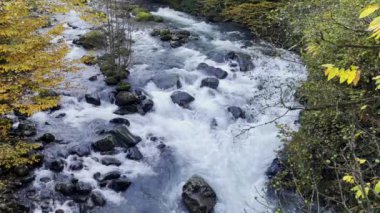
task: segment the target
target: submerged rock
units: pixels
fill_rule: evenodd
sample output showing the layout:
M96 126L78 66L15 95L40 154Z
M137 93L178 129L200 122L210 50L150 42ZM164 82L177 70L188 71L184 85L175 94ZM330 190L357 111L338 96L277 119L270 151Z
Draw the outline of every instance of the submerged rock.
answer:
M78 145L71 147L69 150L69 154L72 155L78 155L80 157L89 156L91 153L90 147L86 145Z
M60 182L55 185L55 190L61 193L66 196L70 196L74 194L75 189L75 185L71 182Z
M212 211L217 201L217 197L214 191L208 183L200 176L194 175L187 181L183 187L182 194L182 200L185 205L190 213L208 213Z
M134 104L135 105L129 105L121 107L113 113L119 115L124 115L138 113L138 106Z
M101 102L99 96L96 95L86 94L85 97L86 102L95 106L100 106L101 104Z
M136 146L130 148L128 148L126 152L127 153L126 156L127 159L139 161L140 160L144 157L143 156L142 154Z
M79 194L80 195L89 195L91 192L93 188L92 188L91 184L85 182L79 181L79 182L75 184L75 193Z
M216 78L206 78L204 79L203 79L201 83L201 87L208 87L213 89L217 89L217 88L219 84L219 80Z
M223 79L227 77L228 73L225 71L219 68L214 67L209 65L205 63L200 63L197 67L198 71L199 70L206 75L211 76L217 77L219 79Z
M118 159L111 157L105 157L101 159L101 163L104 165L108 166L112 165L119 166L121 165L121 163Z
M173 103L177 104L182 107L188 107L190 103L194 101L195 99L194 97L187 93L182 91L176 91L170 96Z
M228 107L228 112L230 112L235 119L241 118L244 119L245 117L245 113L240 107L234 106Z
M154 106L154 102L150 99L146 99L142 100L139 106L140 110L141 108L140 112L143 116L144 115L152 110Z
M175 87L177 88L181 88L182 86L180 79L178 74L170 73L163 73L157 75L152 78L153 83L159 88L162 89L167 89Z
M99 140L92 144L93 149L96 151L102 151L100 152L107 151L112 151L115 147L115 139L113 135L107 135L106 137L100 140Z

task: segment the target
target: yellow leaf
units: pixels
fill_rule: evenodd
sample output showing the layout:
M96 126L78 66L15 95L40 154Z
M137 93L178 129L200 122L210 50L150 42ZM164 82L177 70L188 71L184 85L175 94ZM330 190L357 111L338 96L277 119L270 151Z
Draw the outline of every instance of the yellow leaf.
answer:
M358 164L362 164L361 165L365 163L366 163L366 159L356 158L356 161L360 163Z
M350 175L346 175L342 178L344 182L352 184L354 183L354 177Z
M338 74L339 70L338 68L331 68L331 70L328 75L328 81L332 79L333 78Z
M380 181L378 181L374 188L375 193L380 194Z
M379 9L380 9L380 4L378 3L374 3L376 4L371 4L365 7L361 13L359 18L364 18L370 15Z
M358 83L360 79L361 72L359 69L356 73L356 75L353 81L354 86L356 86Z

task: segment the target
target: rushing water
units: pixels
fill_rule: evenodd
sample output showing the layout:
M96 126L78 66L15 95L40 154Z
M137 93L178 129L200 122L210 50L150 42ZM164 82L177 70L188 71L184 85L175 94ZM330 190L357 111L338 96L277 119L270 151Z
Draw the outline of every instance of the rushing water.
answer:
M107 205L94 211L99 212L120 212L153 213L185 212L180 200L183 183L194 174L202 176L214 189L218 197L218 202L215 208L216 213L260 212L266 209L254 199L263 195L266 180L265 171L275 156L275 150L280 146L277 129L274 122L265 125L261 125L282 116L277 122L293 126L298 116L298 112L293 111L281 116L287 111L279 105L281 95L290 104L294 104L293 95L295 88L305 77L305 69L296 55L277 48L275 56L267 55L268 44L249 44L249 37L238 31L228 30L222 25L210 24L168 8L161 8L153 14L163 16L168 27L188 30L199 36L181 47L173 49L169 45L150 35L150 25L139 25L133 32L133 64L129 79L135 88L141 88L151 97L155 105L153 111L144 116L137 114L123 116L131 122L130 131L144 139L137 145L145 158L139 162L126 159L123 152L114 156L123 162L121 166L105 166L95 160L101 154L92 152L90 156L82 158L85 166L81 171L72 171L66 167L60 175L43 168L39 169L33 187L39 192L35 204L35 212L41 212L41 199L55 209L62 208L69 212L79 212L78 206L65 202L65 198L53 194L55 182L72 176L89 183L98 188L96 181L92 178L94 173L118 169L134 182L125 193L117 193L107 189L100 189L107 199ZM41 133L46 132L52 133L62 142L50 145L46 149L46 155L56 157L65 156L70 147L80 144L89 144L100 138L99 131L109 128L109 120L120 116L113 114L117 107L109 96L112 89L104 84L100 75L98 81L93 82L87 81L88 77L100 73L98 67L86 67L81 72L67 75L67 82L71 82L69 88L65 88L61 103L62 109L51 113L43 112L35 114L31 119L37 122ZM81 21L76 13L72 12L60 18L79 28L73 29L67 26L63 39L71 45L73 51L66 57L76 60L87 53L84 49L71 44L73 39L87 31L91 26ZM241 52L251 55L255 68L247 72L233 71L227 62L217 63L208 56L217 53L225 54L230 51ZM218 89L200 88L200 83L206 76L195 69L201 61L228 71L228 77L220 81ZM176 73L180 77L182 88L160 89L150 80L155 76ZM172 103L169 96L176 90L186 91L196 98L188 110ZM98 107L86 103L83 97L85 93L98 93L102 99L102 105ZM228 106L239 106L246 112L247 118L235 120L227 110ZM151 136L156 136L166 145L165 149L156 148L160 142L150 140ZM55 180L45 183L39 180L45 176ZM241 135L242 130L252 126L258 126ZM73 156L68 156L66 163L72 161ZM63 113L67 114L63 118L58 116Z

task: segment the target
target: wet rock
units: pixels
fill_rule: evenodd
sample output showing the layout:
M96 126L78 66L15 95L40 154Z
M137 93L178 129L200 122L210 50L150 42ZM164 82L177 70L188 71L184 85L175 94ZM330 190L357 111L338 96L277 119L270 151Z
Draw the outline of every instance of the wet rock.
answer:
M56 191L61 193L66 196L70 196L74 194L75 190L75 185L73 183L69 182L60 182L55 185L55 189Z
M19 177L25 177L29 174L30 170L27 166L19 166L15 168L14 169L14 173Z
M109 76L107 77L106 77L104 81L105 81L105 83L109 86L113 86L117 85L120 81L119 79L113 76Z
M79 194L80 195L89 195L91 192L93 188L92 188L91 184L85 182L79 181L79 182L75 184L75 193Z
M39 179L40 182L47 183L51 181L51 178L49 177L43 177Z
M83 169L83 167L84 167L82 162L78 161L73 161L75 162L72 162L69 166L70 169L74 171L77 171Z
M62 113L58 114L55 118L59 118L57 119L62 118L66 116L66 113Z
M206 78L204 79L203 79L201 83L201 87L208 87L213 89L217 89L217 88L219 84L219 80L216 78Z
M56 213L65 213L65 211L61 209L59 209L54 212Z
M143 156L142 154L136 146L134 147L128 148L126 151L126 157L127 159L139 161L140 160L144 157Z
M184 43L180 40L176 40L178 41L170 41L170 45L172 48L176 48L181 47Z
M113 180L112 179L108 185L108 189L109 188L117 192L119 192L127 190L131 184L131 182L126 178L124 177L119 179Z
M131 114L138 113L138 106L136 105L127 105L129 106L124 106L119 108L119 109L114 112L114 114L121 115L126 115Z
M35 175L31 174L33 175L29 175L25 177L20 180L23 185L26 186L26 185L31 183L35 180L36 176L37 175Z
M105 157L101 159L101 163L104 165L108 166L112 165L119 166L121 165L121 163L118 159L111 157Z
M98 172L94 174L94 179L100 182L101 181L105 181L112 180L120 178L121 174L119 171L115 170L113 171L111 171L106 173L102 175L102 174Z
M99 140L92 144L93 149L96 151L101 151L99 152L108 151L112 151L115 147L115 139L113 135L107 135L106 137L100 140Z
M48 160L47 164L49 169L55 172L61 172L64 168L65 161L61 159L56 159L54 160Z
M18 126L14 131L14 132L17 136L28 137L35 136L37 132L36 126L33 122L26 120L22 121L21 120Z
M217 77L219 79L223 79L227 77L228 73L225 71L219 68L214 67L209 65L205 63L200 63L197 67L198 71L199 70L206 75L211 76Z
M240 53L230 52L227 55L227 59L232 60L233 60L237 61L240 67L240 71L245 72L254 69L255 66L254 65L252 61L252 59L250 55L244 53Z
M124 106L136 103L139 101L138 97L133 93L125 91L124 91L117 93L115 104L119 106Z
M131 133L125 126L120 126L111 131L111 133L115 138L115 140L118 146L127 148L132 147L139 143L142 140L141 137L136 136Z
M217 197L214 191L206 181L200 176L194 175L187 181L183 187L182 196L182 200L185 205L190 213L208 213L212 211L217 201Z
M191 32L187 30L178 30L174 32L175 35L179 37L179 39L183 39L187 38L191 36Z
M154 106L154 102L150 99L146 99L140 102L142 103L140 105L141 109L141 114L143 114L144 115L152 110Z
M159 36L160 35L160 31L162 30L159 29L153 29L153 31L149 34L154 37L156 36Z
M91 199L96 206L104 206L106 204L106 200L104 195L99 191L93 191L91 194Z
M195 98L189 94L185 92L181 91L177 91L173 92L171 96L170 95L172 102L181 106L181 107L185 107L185 108L189 106L189 104L195 100Z
M87 195L80 195L76 194L72 196L72 199L77 203L85 203L89 198L89 196Z
M159 88L162 89L167 89L175 87L177 88L181 88L182 86L180 79L178 74L170 73L164 73L157 75L152 78L153 83Z
M80 157L89 156L91 153L91 148L86 145L77 145L69 149L69 154L72 155L78 155Z
M130 123L127 119L123 118L113 118L115 119L111 119L110 122L110 123L115 124L123 124L129 126L130 124Z
M276 175L284 170L284 166L283 165L278 158L275 158L272 162L268 169L267 169L265 173L268 178L271 179L275 177Z
M228 107L228 112L230 112L235 119L241 118L244 119L245 117L245 113L240 107L234 106Z
M47 144L47 143L51 143L55 141L55 136L53 134L49 133L46 133L43 135L39 138L38 137L38 141L40 141Z
M164 35L160 35L161 42L162 41L168 41L172 40L172 35L170 34L166 34Z
M101 104L101 102L99 96L96 95L86 94L85 97L86 102L95 106L100 106Z
M92 76L87 80L91 81L95 81L99 79L98 78L95 74L94 76Z

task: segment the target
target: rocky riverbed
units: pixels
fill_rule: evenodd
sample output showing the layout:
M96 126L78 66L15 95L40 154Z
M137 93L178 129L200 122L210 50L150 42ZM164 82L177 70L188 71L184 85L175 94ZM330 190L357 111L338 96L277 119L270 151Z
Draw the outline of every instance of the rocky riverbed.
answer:
M24 206L34 212L135 212L139 213L148 212L162 213L187 211L196 213L211 212L258 212L266 209L255 198L265 194L264 190L266 179L265 172L275 157L275 151L280 145L277 137L278 131L274 123L260 125L279 117L278 122L294 126L299 112L293 111L283 116L286 111L280 104L281 99L290 104L294 103L293 95L296 87L305 77L305 69L296 55L261 42L253 43L250 36L231 26L211 24L168 8L159 8L151 14L162 18L163 22L134 23L132 34L133 42L133 59L126 76L110 79L101 63L84 63L81 72L67 74L65 82L71 84L57 92L62 98L59 108L46 112L36 113L25 121L21 120L13 127L42 144L43 165L34 171L28 171L29 180L16 196ZM61 39L72 47L67 59L80 59L89 53L88 47L79 39L94 27L81 20L74 11L56 18L66 20L65 31ZM252 126L258 126L243 134L239 133ZM97 50L96 55L103 56L103 50Z

